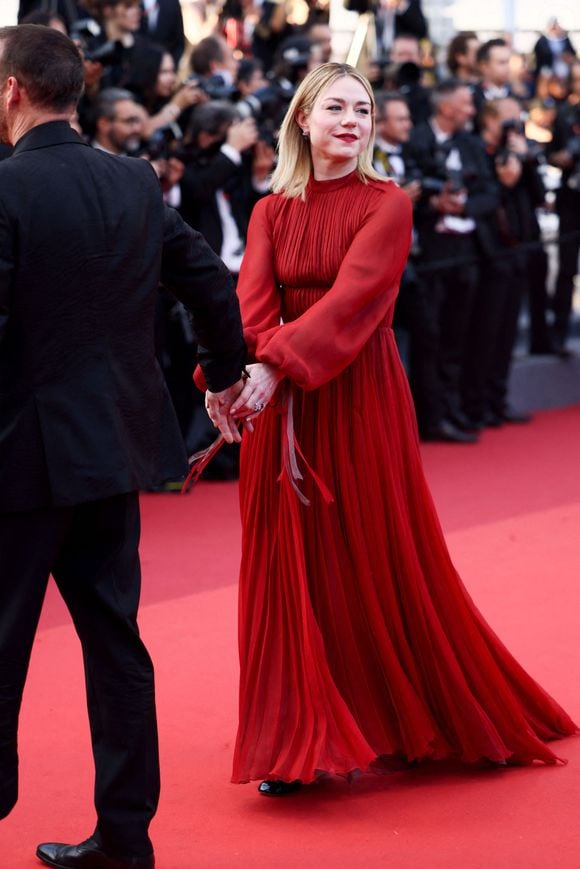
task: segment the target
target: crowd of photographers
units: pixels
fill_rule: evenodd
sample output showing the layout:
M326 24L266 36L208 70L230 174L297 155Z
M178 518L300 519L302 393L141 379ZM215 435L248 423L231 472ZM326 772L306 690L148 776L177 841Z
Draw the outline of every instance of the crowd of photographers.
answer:
M564 30L553 20L537 42L532 59L516 54L504 38L481 42L475 32L461 32L449 42L445 62L437 62L419 0L384 0L370 8L366 0L348 0L349 9L375 12L377 56L368 69L377 99L377 137L374 160L376 170L396 180L410 196L415 208L414 240L394 320L409 373L422 439L475 443L483 427L528 421L507 404L509 371L523 302L529 314L529 353L567 355L580 236L580 62ZM66 29L85 56L86 90L74 123L92 145L115 154L149 159L156 169L167 200L205 237L236 278L243 257L246 229L254 203L268 191L268 179L274 165L277 129L297 85L311 67L335 58L326 2L306 0L302 24L293 23L293 0L264 1L257 6L249 0L228 0L216 10L215 30L186 52L180 0L21 0L20 19ZM170 296L162 297L159 318L159 353L187 442L193 451L212 437L190 381L196 340L183 310ZM548 260L537 215L549 207L560 217L557 274L552 294L547 293ZM214 474L235 474L235 457L225 451Z

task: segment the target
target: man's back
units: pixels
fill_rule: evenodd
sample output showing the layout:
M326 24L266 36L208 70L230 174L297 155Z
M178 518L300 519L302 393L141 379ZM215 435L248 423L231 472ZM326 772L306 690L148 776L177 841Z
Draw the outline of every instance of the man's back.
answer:
M85 146L68 125L58 122L35 127L19 141L14 156L0 165L0 289L0 300L9 292L8 315L3 331L0 320L0 510L73 504L154 485L185 470L184 453L173 410L154 352L154 312L168 234L181 232L180 222L171 229L154 173L143 161L110 157ZM167 266L186 267L191 254L178 250ZM224 281L220 270L208 268L208 292L213 277Z

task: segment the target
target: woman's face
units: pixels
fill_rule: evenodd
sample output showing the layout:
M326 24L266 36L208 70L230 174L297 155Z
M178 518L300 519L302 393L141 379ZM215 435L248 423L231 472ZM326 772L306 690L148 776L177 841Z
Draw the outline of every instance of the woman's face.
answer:
M175 66L172 56L166 53L163 56L158 74L155 91L158 96L166 98L171 96L174 90L176 77Z
M359 155L366 149L372 132L372 107L370 98L362 84L351 76L341 76L319 94L309 115L301 110L296 117L303 130L307 131L311 146L311 152L314 165L320 160L329 163L350 165L353 171L356 167Z

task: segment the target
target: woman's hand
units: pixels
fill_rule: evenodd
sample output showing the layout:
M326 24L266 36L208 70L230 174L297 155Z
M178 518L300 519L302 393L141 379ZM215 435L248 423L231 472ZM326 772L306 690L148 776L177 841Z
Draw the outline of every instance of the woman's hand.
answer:
M261 413L266 406L271 400L283 375L279 370L265 363L257 363L248 365L247 370L249 375L240 394L233 403L230 409L230 414L234 420L243 420L248 430L253 431L251 420Z

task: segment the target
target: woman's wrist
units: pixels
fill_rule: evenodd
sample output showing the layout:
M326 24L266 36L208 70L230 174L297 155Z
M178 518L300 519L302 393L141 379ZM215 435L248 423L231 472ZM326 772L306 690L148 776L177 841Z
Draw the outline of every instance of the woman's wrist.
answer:
M162 110L165 115L170 118L171 122L175 122L181 113L182 109L177 103L172 100L168 103L166 105Z

